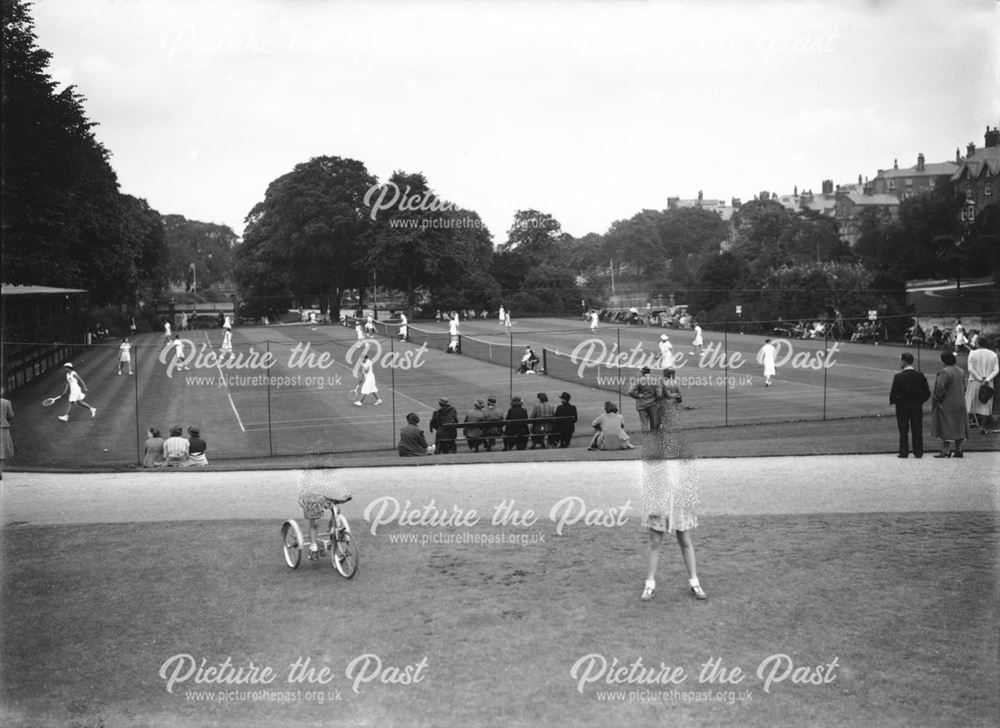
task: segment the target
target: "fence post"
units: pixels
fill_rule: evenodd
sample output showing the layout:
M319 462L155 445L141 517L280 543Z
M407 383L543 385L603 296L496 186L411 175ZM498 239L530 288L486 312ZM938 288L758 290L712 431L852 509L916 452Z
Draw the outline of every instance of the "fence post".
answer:
M514 338L513 331L508 331L509 341L509 382L508 403L513 397L513 360Z
M395 339L390 334L390 348L391 354L390 361L392 364L390 367L390 375L391 391L392 395L391 400L390 446L395 446L395 420L396 416L395 403L396 390L395 379L395 362L394 349Z
M728 395L729 391L728 382L728 364L729 360L728 353L728 320L724 324L724 378L723 382L724 396L724 426L728 427Z
M267 395L267 419L268 431L269 453L270 458L274 456L272 435L271 416L271 390L270 386L271 376L271 371L270 340L266 340L267 362L268 360L266 389Z
M823 393L823 397L822 420L825 421L827 412L828 376L828 354L829 332L828 329L824 337L824 346L823 369L824 376Z
M620 332L621 330L620 324L616 329L617 345L616 343L618 357L616 355L617 367L617 378L618 402L619 414L623 408L622 395L621 354Z

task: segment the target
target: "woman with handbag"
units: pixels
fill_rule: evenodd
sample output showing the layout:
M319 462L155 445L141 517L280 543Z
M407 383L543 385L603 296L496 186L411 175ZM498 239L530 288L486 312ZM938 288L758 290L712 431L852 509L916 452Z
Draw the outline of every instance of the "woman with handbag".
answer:
M966 405L969 415L974 418L981 434L986 434L991 416L992 402L996 395L993 384L1000 371L1000 362L996 353L989 348L989 342L981 336L978 341L979 347L969 353L967 364L969 375L966 391Z

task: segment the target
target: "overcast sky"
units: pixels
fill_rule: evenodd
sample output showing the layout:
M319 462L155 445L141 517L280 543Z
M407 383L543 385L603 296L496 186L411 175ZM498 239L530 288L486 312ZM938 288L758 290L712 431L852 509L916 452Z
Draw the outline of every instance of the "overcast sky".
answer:
M395 170L424 173L438 196L479 212L498 243L504 241L516 209L534 208L554 215L573 236L605 232L611 223L646 208L663 209L669 196L750 199L760 190L820 189L822 179L847 183L886 167L914 165L919 151L931 162L953 160L956 147L983 143L983 132L1000 121L999 5L992 0L928 2L573 2L343 2L329 0L37 0L33 10L39 45L53 54L51 72L56 81L77 84L125 193L145 198L158 211L229 225L242 235L244 218L272 180L317 155L358 158L382 181Z

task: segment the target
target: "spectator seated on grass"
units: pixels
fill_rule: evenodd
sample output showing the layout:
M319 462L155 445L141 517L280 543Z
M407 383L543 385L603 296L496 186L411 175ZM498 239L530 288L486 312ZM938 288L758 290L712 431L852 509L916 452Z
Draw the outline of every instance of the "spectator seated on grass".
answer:
M400 439L398 445L399 457L413 457L429 455L434 452L434 446L428 446L423 432L418 426L420 419L417 414L411 412L406 415L407 424L400 430Z
M606 401L604 405L605 412L591 423L595 429L595 434L587 450L617 450L634 448L630 441L629 435L625 430L624 418L619 414L617 406L612 402Z
M187 463L188 466L203 466L208 464L206 455L207 447L207 443L200 435L200 429L196 426L191 426L188 428L189 438L189 451Z
M144 450L143 467L157 467L165 465L166 461L164 457L164 440L161 436L160 430L155 427L150 427L147 432L148 437L144 444Z
M187 465L190 451L190 444L188 440L183 437L183 427L177 425L170 427L170 437L163 443L163 454L167 467L182 467Z

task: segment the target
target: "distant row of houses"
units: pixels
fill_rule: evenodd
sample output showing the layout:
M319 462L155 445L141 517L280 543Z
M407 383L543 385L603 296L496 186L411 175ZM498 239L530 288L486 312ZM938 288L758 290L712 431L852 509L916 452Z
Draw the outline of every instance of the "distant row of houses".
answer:
M972 143L968 144L965 156L957 148L954 161L927 163L923 153L918 154L915 166L900 168L896 159L891 170L879 169L874 178L868 180L859 175L857 183L835 185L831 180L823 180L820 193L795 189L792 194L780 195L770 192L770 198L791 210L810 210L836 219L841 238L853 246L859 240L861 215L866 210L872 210L885 221L894 219L903 200L929 192L950 181L954 184L955 194L962 197L961 222L971 223L984 208L997 202L1000 167L1000 129L986 127L983 149ZM718 199L705 199L700 191L695 199L668 198L668 209L685 208L699 208L716 212L727 222L742 205L740 198L733 198L728 202Z

